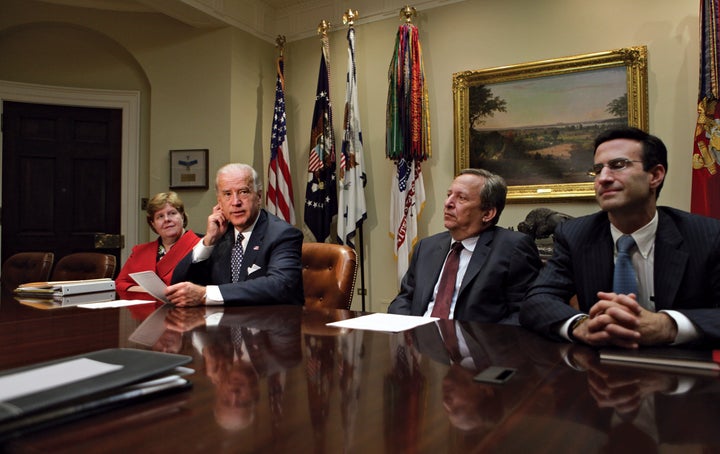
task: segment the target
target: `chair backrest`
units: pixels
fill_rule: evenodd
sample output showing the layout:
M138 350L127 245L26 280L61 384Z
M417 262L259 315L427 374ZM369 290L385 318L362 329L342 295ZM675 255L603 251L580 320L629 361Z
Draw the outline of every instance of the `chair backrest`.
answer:
M356 275L357 262L355 250L347 246L327 243L303 243L302 250L302 271L305 301L305 306L310 309L317 308L326 308L349 309L352 301Z
M116 265L116 260L115 256L107 254L91 252L83 252L79 253L74 253L64 256L58 261L53 270L51 280L54 281L77 280L87 279L110 278L114 277Z
M23 252L12 255L3 264L0 273L0 279L2 284L2 288L8 290L13 290L21 284L31 282L41 282L48 281L54 260L54 254L51 252Z

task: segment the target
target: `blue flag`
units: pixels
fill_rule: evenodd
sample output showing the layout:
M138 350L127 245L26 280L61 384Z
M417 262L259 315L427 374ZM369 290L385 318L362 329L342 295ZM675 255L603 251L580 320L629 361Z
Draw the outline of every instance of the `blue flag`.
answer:
M329 92L329 76L327 63L329 51L329 42L327 36L322 36L323 43L312 124L308 165L308 171L305 208L304 213L305 223L315 237L317 242L324 242L330 234L331 222L337 211L336 167L335 144L332 122L332 113Z

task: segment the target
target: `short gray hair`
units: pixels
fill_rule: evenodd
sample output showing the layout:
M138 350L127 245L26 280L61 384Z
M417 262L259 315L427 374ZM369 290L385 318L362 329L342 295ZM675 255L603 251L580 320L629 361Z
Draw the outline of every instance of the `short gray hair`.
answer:
M482 177L486 180L480 192L481 204L481 209L486 210L496 208L496 213L492 220L490 221L492 225L496 225L505 206L507 193L507 185L505 181L502 177L484 169L476 168L467 168L460 171L459 175L463 175L468 174Z
M241 163L229 163L218 169L216 176L215 185L215 189L217 193L218 187L219 177L224 174L245 173L250 173L252 177L253 183L253 191L256 192L262 190L262 183L259 178L259 176L255 169L251 166L247 164Z

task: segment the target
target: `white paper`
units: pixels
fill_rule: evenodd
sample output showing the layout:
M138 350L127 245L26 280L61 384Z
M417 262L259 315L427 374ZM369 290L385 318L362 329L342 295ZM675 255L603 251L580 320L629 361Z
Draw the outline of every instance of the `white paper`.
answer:
M9 375L0 377L0 402L8 401L20 397L100 375L122 369L122 365L111 364L85 358L80 358Z
M155 301L141 300L115 300L111 301L92 303L85 303L76 305L76 307L84 308L89 309L94 309L113 308L137 305L155 303Z
M144 288L146 292L164 303L170 303L165 296L165 291L167 286L154 271L143 271L143 272L131 273L129 274L133 279L137 283Z
M408 316L404 315L380 313L375 313L367 315L325 324L328 326L343 328L390 332L398 332L403 331L436 321L438 318L434 317Z

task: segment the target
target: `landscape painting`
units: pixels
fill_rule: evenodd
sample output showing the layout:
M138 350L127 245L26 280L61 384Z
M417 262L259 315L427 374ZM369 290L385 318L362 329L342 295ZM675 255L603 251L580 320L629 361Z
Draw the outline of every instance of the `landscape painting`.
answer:
M626 58L629 52L613 51L618 59L608 62L594 54L496 69L456 74L454 78L456 109L456 171L466 167L484 168L504 177L509 185L508 199L529 200L544 198L592 197L592 180L586 174L593 162L593 140L601 131L618 126L631 125L647 129L646 98L646 77L640 77L644 72L638 72L639 58Z

